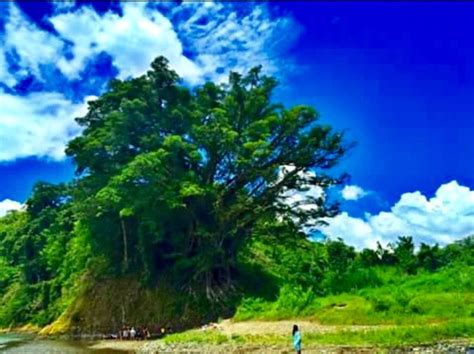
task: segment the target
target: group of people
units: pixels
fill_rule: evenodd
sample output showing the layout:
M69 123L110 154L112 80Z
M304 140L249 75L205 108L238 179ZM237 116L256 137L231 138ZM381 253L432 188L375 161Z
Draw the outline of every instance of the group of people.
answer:
M135 340L133 339L142 340L149 339L150 337L150 333L147 327L143 326L137 327L137 329L134 327L123 326L121 330L119 332L118 338L122 340Z
M139 327L136 330L135 327L123 326L119 332L118 336L112 335L111 338L117 338L123 340L144 340L150 338L150 333L147 327L143 326ZM300 331L298 326L295 324L292 331L293 342L293 346L297 354L301 354L301 342L302 340ZM161 335L172 332L171 328L168 327L167 329L161 327ZM202 329L213 328L217 328L217 325L213 324L210 324Z

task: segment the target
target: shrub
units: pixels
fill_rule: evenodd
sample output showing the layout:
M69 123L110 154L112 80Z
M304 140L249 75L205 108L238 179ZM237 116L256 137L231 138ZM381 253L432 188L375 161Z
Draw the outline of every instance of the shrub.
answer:
M374 310L378 312L384 312L388 311L394 307L395 307L396 303L392 297L388 296L377 296L379 297L375 297L371 298L371 302Z

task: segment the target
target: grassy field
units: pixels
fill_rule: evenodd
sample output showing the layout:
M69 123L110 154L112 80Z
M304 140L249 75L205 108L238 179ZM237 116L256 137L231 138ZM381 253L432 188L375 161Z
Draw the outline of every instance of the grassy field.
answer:
M474 267L463 267L450 266L435 273L421 272L416 275L402 275L394 269L379 269L377 276L382 280L380 285L367 287L336 295L318 296L312 291L286 285L282 287L276 300L270 301L257 297L244 298L231 321L240 325L257 321L286 321L284 326L289 326L287 321L314 323L323 330L314 329L303 331L305 347L331 345L392 347L412 345L426 345L454 339L473 343L474 336ZM174 334L163 339L164 344L193 343L215 345L239 345L256 344L264 346L275 345L288 345L289 336L280 333L259 331L255 334L218 330L193 330Z
M274 301L266 301L261 298L245 298L241 303L234 317L235 321L256 320L276 320L302 318L314 320L323 324L336 325L374 325L383 324L406 325L438 323L453 320L474 318L474 267L463 266L446 268L436 273L423 273L411 276L400 276L394 271L381 270L379 275L383 280L383 284L376 287L369 287L345 293L320 297L310 290L304 291L296 287L286 286L282 287L279 297Z

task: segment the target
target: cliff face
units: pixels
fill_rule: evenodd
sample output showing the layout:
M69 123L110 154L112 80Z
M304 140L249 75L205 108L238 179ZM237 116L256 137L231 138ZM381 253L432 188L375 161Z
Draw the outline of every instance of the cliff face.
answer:
M158 333L162 327L178 330L194 327L215 319L205 302L200 303L191 299L187 294L178 292L165 284L152 289L144 287L135 279L126 278L122 279L108 279L88 285L77 298L57 320L43 329L40 334L70 334L75 335L116 333L123 325L132 326L147 326L152 333Z

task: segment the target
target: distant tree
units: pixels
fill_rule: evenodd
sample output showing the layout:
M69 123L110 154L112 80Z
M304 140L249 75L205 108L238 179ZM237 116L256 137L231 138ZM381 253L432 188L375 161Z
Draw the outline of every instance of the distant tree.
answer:
M349 246L344 243L342 239L333 240L327 241L326 246L328 257L329 266L330 270L337 274L337 275L341 275L346 272L349 267L356 257L356 253L353 247Z
M398 261L399 265L403 271L407 272L408 274L412 274L416 273L417 264L416 259L414 252L414 248L413 238L410 236L400 236L397 241L393 247L394 254Z
M461 262L470 265L474 265L474 235L465 238L457 241L448 245L442 249L442 256L444 263Z
M28 223L28 218L27 214L21 211L12 211L0 219L0 255L4 258L4 262L10 266L16 267L16 266L20 265L24 257L23 241Z
M33 283L50 278L55 269L47 266L48 261L44 256L43 250L49 242L59 242L53 238L66 234L72 230L72 217L71 212L67 213L63 211L64 204L69 199L67 186L60 184L56 185L42 182L35 183L31 197L26 201L28 223L25 228L22 237L22 252L24 272L27 281ZM64 256L62 251L56 256L60 259ZM65 239L63 245L65 246L67 236L64 236Z
M381 242L377 242L377 246L376 253L382 265L395 265L398 261L396 256L394 254L392 249L393 247L389 244L387 248L385 248L379 243Z
M28 213L34 218L35 218L42 212L48 209L53 209L59 207L67 199L66 192L67 187L62 184L53 184L45 182L37 182L33 188L32 195L28 199L26 203Z
M357 257L362 266L367 267L369 267L382 264L378 254L377 251L370 249L363 249L359 254L358 252L358 257Z
M421 242L420 248L417 254L418 265L423 268L430 271L434 271L440 267L444 263L443 260L442 253L438 245L438 244L431 246Z

